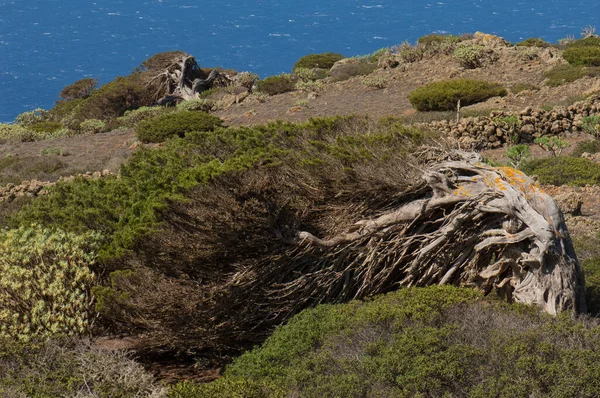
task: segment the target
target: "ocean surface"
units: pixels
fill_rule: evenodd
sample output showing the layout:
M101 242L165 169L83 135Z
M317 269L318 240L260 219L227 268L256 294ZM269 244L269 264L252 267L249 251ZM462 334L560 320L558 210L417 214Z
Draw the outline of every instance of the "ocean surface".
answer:
M37 107L52 108L62 87L85 77L96 77L104 84L119 75L127 75L144 60L159 52L178 49L194 55L201 66L221 67L254 71L263 77L289 71L298 58L309 53L333 51L349 56L370 53L382 47L387 47L434 32L454 34L479 31L500 35L510 41L518 41L528 37L539 37L552 42L569 35L579 36L582 26L593 25L600 27L600 5L597 1L517 0L422 1L390 0L254 0L204 0L99 0L92 2L77 0L0 0L0 122L12 121L17 114Z

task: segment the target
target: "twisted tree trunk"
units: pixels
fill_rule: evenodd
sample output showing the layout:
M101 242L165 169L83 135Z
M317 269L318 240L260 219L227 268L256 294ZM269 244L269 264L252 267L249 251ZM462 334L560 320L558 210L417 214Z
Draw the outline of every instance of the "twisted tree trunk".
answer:
M586 311L583 273L577 259L562 215L552 198L543 192L531 179L515 169L506 167L494 168L482 163L478 155L470 154L466 160L447 161L433 165L423 173L424 184L412 189L411 199L399 207L372 219L358 221L344 234L323 239L305 231L297 234L301 243L292 258L287 258L287 264L276 268L278 274L269 276L280 281L269 293L275 307L292 309L320 302L338 302L377 294L402 287L448 284L480 287L486 294L494 291L512 301L539 306L552 315L565 310Z
M153 78L149 83L155 90L155 97L159 98L158 103L163 105L167 105L179 101L184 101L198 98L200 93L213 87L214 84L227 85L231 80L228 76L216 69L212 70L207 77L198 65L194 57L187 54L182 54L176 59L160 73Z

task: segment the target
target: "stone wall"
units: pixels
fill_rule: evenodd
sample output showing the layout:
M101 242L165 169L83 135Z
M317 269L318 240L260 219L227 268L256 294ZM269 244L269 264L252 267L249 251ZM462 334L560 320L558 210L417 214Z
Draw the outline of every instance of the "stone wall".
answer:
M583 131L584 123L584 118L594 115L600 115L600 95L593 95L587 99L567 107L563 106L557 106L550 110L527 108L520 112L498 111L492 111L489 117L471 117L462 119L458 122L446 120L427 124L427 127L456 139L464 149L491 149L518 143L532 143L535 138L547 135L560 135L566 133Z

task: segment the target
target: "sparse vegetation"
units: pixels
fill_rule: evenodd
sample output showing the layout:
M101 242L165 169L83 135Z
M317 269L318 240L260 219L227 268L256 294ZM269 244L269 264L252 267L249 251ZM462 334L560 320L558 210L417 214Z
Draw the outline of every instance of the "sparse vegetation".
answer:
M540 38L535 38L531 37L533 38L528 38L522 41L515 44L516 46L533 47L538 47L542 48L551 47L550 43L547 42Z
M516 94L529 90L532 91L536 91L540 90L540 87L533 84L527 83L520 83L513 85L510 89L511 93Z
M600 115L591 115L583 118L583 130L588 133L596 137L600 136Z
M384 76L379 75L375 76L370 76L362 80L362 84L367 87L382 89L386 88L389 82L387 78Z
M419 111L446 111L456 109L459 99L463 107L472 104L483 101L494 96L503 96L507 94L506 90L501 85L484 81L461 79L441 81L429 84L419 88L410 93L409 98L412 105Z
M594 67L587 67L575 65L558 65L544 74L544 77L547 79L546 84L549 86L554 87L577 80L586 76L593 77L600 76L600 68Z
M355 76L365 76L370 74L374 72L377 68L377 64L361 60L352 60L338 66L330 72L330 77L335 81L343 81Z

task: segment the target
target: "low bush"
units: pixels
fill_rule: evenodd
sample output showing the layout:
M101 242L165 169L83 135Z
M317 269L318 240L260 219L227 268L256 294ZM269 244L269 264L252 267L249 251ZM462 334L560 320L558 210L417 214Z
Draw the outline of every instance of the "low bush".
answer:
M275 95L284 93L294 91L297 78L292 75L283 73L281 75L275 76L271 76L259 81L258 86L259 91L263 92L269 95Z
M324 87L324 84L320 81L300 81L295 84L295 89L303 93L317 93L322 91Z
M420 37L417 41L418 44L421 44L426 46L438 44L443 42L458 43L464 40L462 37L448 34L437 34L434 33Z
M355 76L365 76L370 74L377 69L377 64L375 63L366 62L357 60L353 60L337 66L330 71L330 76L333 81L343 81Z
M550 47L550 43L547 42L540 38L535 38L531 37L533 38L528 38L522 41L515 44L516 46L533 47L539 47L543 48Z
M409 99L412 105L419 111L446 111L455 109L459 100L461 101L461 106L465 106L484 101L489 98L497 96L503 96L507 94L507 90L498 84L484 81L462 79L456 79L441 81L429 84L416 89L409 94Z
M481 45L460 45L454 50L453 54L454 58L458 60L461 66L468 69L472 69L480 67L484 64L485 61L493 59L493 58L489 51L485 46Z
M204 112L192 111L182 111L175 113L170 113L140 122L135 129L137 138L146 143L159 143L175 136L183 137L187 133L194 131L212 131L217 127L222 125L222 120L215 116L210 115Z
M516 94L527 90L534 91L539 91L540 87L533 84L527 83L517 83L510 88L511 93Z
M34 397L38 398L67 397L123 398L164 397L159 386L154 382L152 374L146 371L142 366L131 359L122 351L116 351L95 347L91 342L73 339L56 339L50 341L25 344L17 344L7 341L0 341L0 396L8 398Z
M311 68L329 69L338 61L345 57L341 54L330 52L325 53L317 54L311 54L301 57L294 65L293 69L295 70L299 68Z
M536 159L524 164L522 169L527 175L537 175L541 184L585 186L586 185L596 185L600 184L600 165L586 159L574 157L561 156L552 158Z
M384 76L379 75L377 76L369 76L366 78L362 80L362 84L367 87L382 89L386 88L389 82L389 80Z
M93 315L93 308L90 291L95 282L95 277L90 268L94 266L96 249L99 238L98 234L77 235L59 230L46 229L36 225L0 232L0 271L2 275L0 282L0 338L8 338L28 341L32 338L47 337L59 334L82 334L88 332Z
M47 122L50 118L50 112L41 108L37 108L37 109L19 114L15 119L15 123L24 126L30 126L38 123Z
M563 53L563 58L572 65L587 66L600 66L600 38L596 37L591 37L574 41L567 45Z
M599 387L597 377L600 371L599 331L597 322L573 319L568 315L553 318L534 309L481 300L473 291L448 287L404 289L366 302L353 302L341 305L324 305L303 312L279 329L261 346L239 357L218 381L202 385L183 383L172 389L170 396L181 398L223 396L274 397L300 396L305 397L452 397L456 396L525 398L534 396L573 397L595 397Z
M578 143L575 147L571 155L575 157L581 157L583 153L587 153L592 154L600 152L600 140L594 139L595 140L583 141Z
M416 46L412 46L408 41L404 41L399 45L392 47L392 51L399 57L402 62L407 63L413 63L422 60L425 52L425 46L417 44Z
M544 73L544 77L547 79L546 84L549 86L554 87L577 80L586 76L593 77L600 76L600 68L594 67L588 67L573 65L559 65Z
M191 111L197 111L208 112L212 111L216 109L216 102L212 100L208 99L201 98L199 99L195 99L184 101L176 105L178 110Z
M80 124L80 128L82 133L87 134L95 134L105 132L107 127L106 123L104 121L96 119L87 119Z
M169 107L163 107L155 106L151 107L147 106L143 106L134 110L126 111L123 116L119 117L117 121L119 125L130 128L134 128L141 122L145 120L149 119L168 113L175 111L175 108Z

